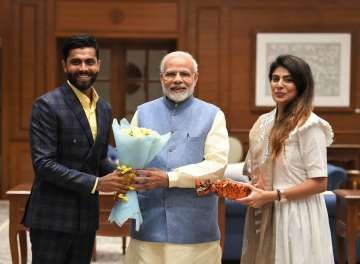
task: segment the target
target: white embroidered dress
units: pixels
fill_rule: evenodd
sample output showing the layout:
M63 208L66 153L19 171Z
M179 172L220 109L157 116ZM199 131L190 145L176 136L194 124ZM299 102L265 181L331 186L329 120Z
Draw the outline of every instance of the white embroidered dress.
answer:
M300 199L283 202L276 201L272 204L265 205L260 209L248 208L246 221L241 263L248 264L334 264L331 236L324 196L320 193ZM263 172L262 178L265 190L285 189L299 184L310 178L327 177L327 160L326 147L332 143L333 133L330 124L313 113L303 125L294 129L289 135L282 152L274 162L269 160L269 135L275 119L276 109L259 117L249 133L250 144L244 168L245 173L249 167L257 168L251 164L257 164Z
M275 202L274 212L275 230L275 263L288 264L329 264L334 263L331 235L329 225L327 211L323 194L316 194L303 199L299 199L285 202ZM285 189L299 184L310 178L322 177L327 176L327 160L326 147L331 144L333 137L333 133L329 123L312 113L304 125L293 130L290 134L282 153L276 161L273 172L273 189Z

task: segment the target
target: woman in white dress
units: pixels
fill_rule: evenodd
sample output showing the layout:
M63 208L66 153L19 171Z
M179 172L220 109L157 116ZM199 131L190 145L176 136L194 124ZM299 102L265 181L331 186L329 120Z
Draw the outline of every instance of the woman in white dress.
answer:
M281 55L271 64L269 74L272 97L276 104L276 108L272 111L259 117L249 133L249 150L245 163L245 170L252 179L254 185L249 185L253 192L249 196L237 201L248 205L241 264L313 264L330 264L334 262L330 231L326 206L322 192L326 190L327 184L327 162L326 147L331 144L333 137L331 125L312 112L312 105L314 90L314 83L310 68L306 62L299 58L291 55Z

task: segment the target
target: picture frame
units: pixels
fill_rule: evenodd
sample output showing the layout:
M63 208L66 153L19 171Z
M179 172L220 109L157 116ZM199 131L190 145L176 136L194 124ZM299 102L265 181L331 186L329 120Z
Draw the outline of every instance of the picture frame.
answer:
M255 81L255 107L270 107L275 105L271 96L270 83L268 75L270 63L275 60L278 55L285 54L289 54L297 56L303 59L309 64L312 71L315 83L314 107L321 107L350 108L350 94L351 89L350 85L351 73L351 33L256 33L256 58Z

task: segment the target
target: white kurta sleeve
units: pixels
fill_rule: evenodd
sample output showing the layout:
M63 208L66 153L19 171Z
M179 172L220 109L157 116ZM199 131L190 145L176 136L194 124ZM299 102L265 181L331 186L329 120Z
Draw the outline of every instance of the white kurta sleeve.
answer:
M195 179L207 179L214 180L223 177L228 162L229 142L224 113L220 109L216 115L212 126L205 140L204 155L204 159L202 162L179 167L168 173L169 179L169 187L191 188L195 188Z
M302 159L304 163L305 169L309 178L322 177L327 177L327 149L326 136L324 132L319 125L313 125L307 128L299 134L299 140L301 155Z

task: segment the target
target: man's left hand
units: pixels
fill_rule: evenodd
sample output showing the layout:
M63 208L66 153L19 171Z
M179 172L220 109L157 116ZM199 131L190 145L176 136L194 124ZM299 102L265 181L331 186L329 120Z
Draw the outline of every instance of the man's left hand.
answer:
M167 188L169 185L169 180L166 172L155 168L147 168L149 169L140 170L136 170L137 176L135 177L135 181L136 183L131 185L136 188L135 189L139 191L152 189L159 188L164 187L162 188Z

